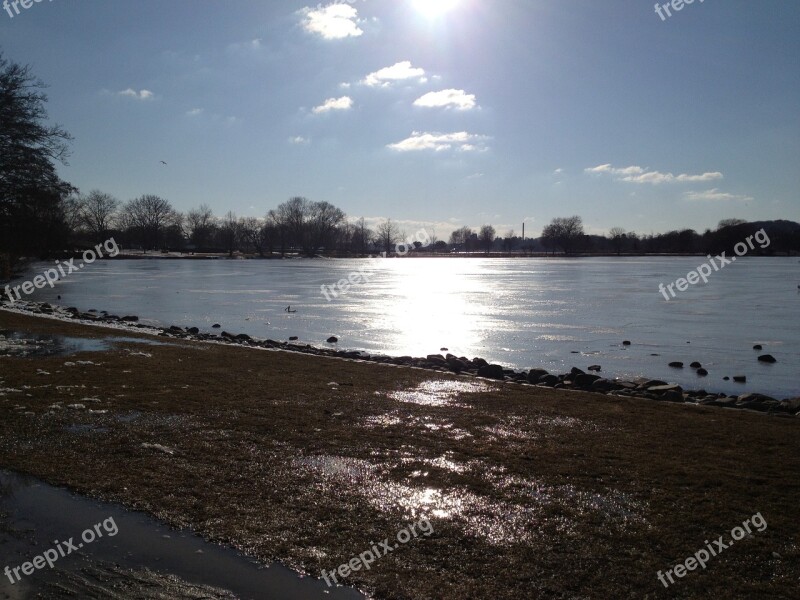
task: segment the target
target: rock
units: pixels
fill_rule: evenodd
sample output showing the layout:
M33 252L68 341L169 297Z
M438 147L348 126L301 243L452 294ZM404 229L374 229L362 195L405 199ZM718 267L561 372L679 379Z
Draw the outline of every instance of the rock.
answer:
M435 364L443 366L447 364L447 361L445 357L439 354L427 355L426 360L429 362L435 363Z
M757 350L758 351L763 350L763 346L759 344L757 344L753 346L753 350Z
M488 364L483 366L478 369L478 376L492 379L503 380L505 377L505 372L503 367L499 365L492 364Z
M674 384L668 384L666 385L653 386L646 389L648 390L646 391L657 394L661 394L669 392L677 392L682 394L683 390L681 386Z
M578 375L583 375L586 373L579 368L573 367L570 372L570 374L574 377Z
M240 334L235 336L235 339L241 341L251 341L252 339L249 335L245 334Z
M704 368L700 368L695 372L700 376L706 376L708 375L708 371Z
M199 334L199 328L195 327L190 327L192 328L188 328L187 330L190 334L195 335Z
M559 379L554 375L548 374L541 377L538 382L538 385L541 385L549 387L553 387L559 383Z
M768 363L772 364L777 363L777 361L773 356L769 354L765 354L758 357L758 362Z
M591 384L591 388L596 391L605 392L611 391L619 388L619 386L613 382L606 379L601 378L596 380Z
M442 352L449 352L449 349L444 347L439 350Z
M651 387L658 386L662 386L669 385L665 382L660 380L650 380L638 386L641 389L647 389Z
M603 379L596 375L582 373L574 376L573 380L575 384L580 387L587 387L591 386L598 380Z
M756 393L746 393L738 396L737 401L738 404L747 403L755 403L772 402L777 403L778 401L774 398L762 394Z
M730 381L730 377L726 376L722 378L724 379L722 380L726 381Z
M472 360L472 362L473 366L477 368L484 367L482 366L486 366L489 364L486 360L482 358L477 357Z
M792 399L788 399L781 401L780 405L784 408L789 412L794 414L800 411L800 397Z
M603 368L599 365L591 365L593 366L589 366L588 369L590 371L596 372L600 372L602 369Z
M295 341L299 340L299 337L297 336L291 336L290 338L289 336L289 341Z
M675 361L670 363L667 365L673 368L677 368L680 369L684 368L684 362Z
M178 333L183 333L183 328L176 326L172 325L174 326L170 326L168 330L169 332Z
M698 369L702 367L702 364L699 362L695 361L690 364L690 367L694 369Z
M215 329L220 329L221 327L221 325L219 324L216 324L212 325L212 328Z
M546 370L537 368L535 369L531 369L528 374L528 379L529 383L534 384L539 382L541 378L549 374Z
M631 341L627 340L626 340L621 343L625 346L629 346L631 345Z
M339 339L335 336L331 336L325 341L330 344L334 344L338 343Z
M739 383L746 383L747 379L748 378L744 375L738 375L733 377L733 381Z
M122 317L122 321L127 322L138 322L140 317L132 315L128 315L130 316L126 316Z

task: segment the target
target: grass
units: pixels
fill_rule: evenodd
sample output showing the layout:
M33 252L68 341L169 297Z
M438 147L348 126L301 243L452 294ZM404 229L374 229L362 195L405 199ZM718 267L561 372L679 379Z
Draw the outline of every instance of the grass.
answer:
M416 370L289 353L171 340L165 347L123 342L107 352L43 358L0 358L0 387L22 390L0 395L0 466L36 475L47 481L152 513L175 526L190 526L209 539L229 543L264 562L278 560L316 576L350 560L381 539L390 538L422 514L430 516L435 534L411 541L345 581L381 598L796 598L800 583L800 527L793 507L800 496L800 419L721 409L485 382L467 393L465 385L476 380ZM711 559L706 570L692 572L665 590L655 572L665 571L760 511L769 526ZM115 331L0 311L0 329L88 337L107 337ZM442 382L441 402L427 403L430 394L399 394L431 381ZM142 444L160 444L172 454Z

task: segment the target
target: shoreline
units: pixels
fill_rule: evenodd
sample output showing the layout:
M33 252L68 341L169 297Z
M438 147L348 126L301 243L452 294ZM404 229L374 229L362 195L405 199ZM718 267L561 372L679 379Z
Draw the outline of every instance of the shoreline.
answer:
M100 312L81 312L76 309L32 301L18 301L11 305L0 295L0 309L87 324L112 325L130 331L161 337L227 344L253 348L290 351L302 354L417 368L433 372L442 372L522 385L669 402L757 411L773 415L800 417L800 395L781 399L755 392L733 395L701 389L689 390L668 381L644 377L628 380L618 378L608 379L602 376L600 365L590 366L586 371L573 366L569 372L557 374L540 368L516 370L489 363L483 358L456 357L442 348L442 353L423 357L403 356L399 357L315 346L297 341L280 341L227 332L220 329L220 333L202 333L198 327L162 327L140 324L138 316L118 316ZM332 336L328 343L336 344L339 340Z
M435 534L412 542L343 581L382 599L540 598L647 596L668 598L656 576L714 533L719 535L759 511L770 526L740 543L707 569L679 582L687 597L724 597L731 588L757 596L790 597L800 574L799 526L787 508L798 493L800 428L796 419L671 402L642 402L638 399L502 382L397 365L380 368L369 362L194 340L0 310L0 328L25 332L25 336L65 336L109 343L108 349L77 349L78 354L0 358L0 466L153 515L175 527L190 527L209 540L232 546L264 564L277 560L316 579L427 514Z

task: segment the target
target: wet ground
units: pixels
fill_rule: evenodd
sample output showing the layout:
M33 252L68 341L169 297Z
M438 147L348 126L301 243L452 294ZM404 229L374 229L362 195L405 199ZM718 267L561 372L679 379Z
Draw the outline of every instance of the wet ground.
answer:
M60 356L68 356L83 352L96 352L108 350L115 344L134 342L147 345L167 345L162 341L122 336L108 336L100 338L78 337L49 334L34 334L11 330L0 330L0 356L29 357Z
M341 588L328 590L324 582L303 577L281 565L262 566L234 551L205 541L188 530L175 530L142 513L127 511L117 505L89 500L22 475L0 471L0 548L4 563L0 567L10 567L12 583L7 575L0 580L0 598L7 600L34 598L119 598L143 600L156 599L279 599L292 600L319 599L342 600L364 598L357 591ZM60 549L66 556L56 556L52 570L48 565L28 576L18 570L19 580L12 570L50 549ZM82 535L88 529L104 535L89 543L82 543ZM72 546L83 546L73 551L65 542L72 539Z
M171 345L153 345L136 339L73 355L0 356L0 465L94 497L113 501L238 550L265 565L279 561L316 579L425 516L434 532L410 542L342 581L381 599L666 598L795 598L800 580L800 527L790 508L800 493L800 422L794 418L512 385L421 370L170 339ZM221 597L239 590L222 577L195 577L184 563L198 547L176 551L182 562L154 572L144 570L167 564L170 551L138 563L105 557L102 539L94 544L98 557L41 582L45 594L77 589L76 597L115 597L108 590L122 580L142 591L142 598ZM666 592L655 576L759 511L769 525ZM44 336L105 339L110 330L0 313L0 328ZM45 537L35 548L48 549L57 535L75 535L109 515L101 512L69 523L40 526ZM136 529L121 518L112 545L125 543L124 532ZM144 528L156 537L174 534L151 521ZM222 555L213 564L227 565Z

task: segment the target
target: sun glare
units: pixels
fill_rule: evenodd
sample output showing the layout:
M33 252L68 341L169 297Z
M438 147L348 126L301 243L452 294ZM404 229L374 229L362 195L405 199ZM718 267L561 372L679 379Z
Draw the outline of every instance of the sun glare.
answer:
M428 18L436 18L456 8L459 3L459 0L412 0L416 10Z

